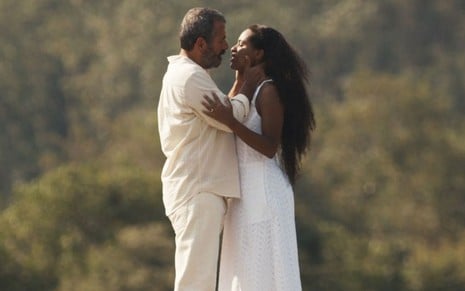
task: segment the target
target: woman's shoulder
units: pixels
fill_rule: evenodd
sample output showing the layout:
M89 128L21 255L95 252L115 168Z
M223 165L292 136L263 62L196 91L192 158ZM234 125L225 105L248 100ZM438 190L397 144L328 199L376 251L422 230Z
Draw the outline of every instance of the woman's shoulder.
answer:
M264 82L263 83L257 96L257 102L264 102L262 101L268 102L279 101L279 95L278 90L274 82L270 78L269 82L268 80Z
M259 114L261 115L261 112L264 107L274 107L274 108L278 107L278 108L282 106L278 90L274 82L270 81L263 84L256 98L255 105Z

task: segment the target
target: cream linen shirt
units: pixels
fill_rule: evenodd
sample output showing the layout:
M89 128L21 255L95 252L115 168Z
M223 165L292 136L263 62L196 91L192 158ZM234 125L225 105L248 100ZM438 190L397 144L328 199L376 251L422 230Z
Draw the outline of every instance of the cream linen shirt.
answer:
M163 80L162 88L158 106L158 126L162 151L167 158L162 171L163 198L166 214L170 215L196 194L202 192L208 192L227 197L240 197L240 186L237 157L234 136L229 128L204 114L201 102L205 94L211 95L213 91L221 98L228 99L218 88L207 71L186 56L177 55L168 57L169 64ZM234 115L240 122L244 121L249 111L249 101L246 96L240 94L231 99Z

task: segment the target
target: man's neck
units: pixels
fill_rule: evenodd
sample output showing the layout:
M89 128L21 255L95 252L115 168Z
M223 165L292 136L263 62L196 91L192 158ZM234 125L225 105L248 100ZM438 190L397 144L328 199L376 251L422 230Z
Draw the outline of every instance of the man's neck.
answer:
M197 64L202 67L201 62L200 64L200 59L198 58L194 52L195 51L188 51L184 49L181 49L179 55L187 57Z

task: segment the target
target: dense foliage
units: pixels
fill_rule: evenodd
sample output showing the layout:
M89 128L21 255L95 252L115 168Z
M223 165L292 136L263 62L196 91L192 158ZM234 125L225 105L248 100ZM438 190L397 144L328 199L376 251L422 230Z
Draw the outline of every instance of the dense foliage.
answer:
M167 56L178 52L177 30L180 20L187 9L194 6L208 6L220 9L226 14L228 39L231 47L244 28L253 23L267 24L281 31L302 55L312 73L310 88L317 120L317 130L295 191L301 274L305 290L413 290L465 290L465 66L465 2L452 0L286 0L272 0L265 2L235 1L97 0L0 0L0 253L0 290L170 290L173 277L173 235L162 207L159 174L164 159L159 148L155 110ZM226 92L233 79L226 54L221 67L211 73Z

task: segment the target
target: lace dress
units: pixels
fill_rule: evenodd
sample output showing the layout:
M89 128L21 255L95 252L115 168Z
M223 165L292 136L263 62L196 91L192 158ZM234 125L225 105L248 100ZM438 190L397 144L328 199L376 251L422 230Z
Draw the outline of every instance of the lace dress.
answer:
M236 137L236 145L238 153L241 182L242 199L230 199L224 225L223 241L220 266L219 285L218 291L301 291L295 224L293 190L276 157L270 159L251 148L240 139ZM261 118L255 109L255 100L263 84L272 80L266 80L258 86L253 97L251 109L248 117L244 124L253 131L261 133Z

